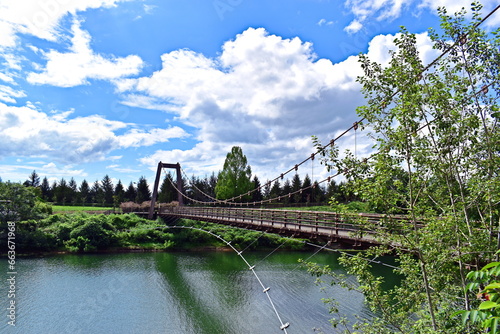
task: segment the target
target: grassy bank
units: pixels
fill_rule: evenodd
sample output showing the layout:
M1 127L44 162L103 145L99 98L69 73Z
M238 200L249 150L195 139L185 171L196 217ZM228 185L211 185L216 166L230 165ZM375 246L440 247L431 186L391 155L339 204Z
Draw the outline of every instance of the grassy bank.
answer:
M101 212L110 211L114 209L113 207L105 207L83 206L68 206L54 205L53 204L52 209L54 213L63 213L84 212Z
M212 235L197 229L208 230L231 243L236 249L245 249L272 248L280 245L284 249L303 249L304 243L270 234L234 228L223 225L185 220L177 224L185 228L170 228L161 220L151 221L132 214L89 214L81 212L76 213L54 214L45 219L16 222L16 251L20 254L27 254L57 252L97 252L139 250L181 250L215 248L228 247L225 243Z

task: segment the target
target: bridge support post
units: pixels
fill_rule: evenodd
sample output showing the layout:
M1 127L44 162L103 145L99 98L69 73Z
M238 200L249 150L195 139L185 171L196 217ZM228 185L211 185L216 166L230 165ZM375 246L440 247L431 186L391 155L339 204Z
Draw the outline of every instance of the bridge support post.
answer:
M175 168L177 176L177 189L179 206L183 206L182 185L182 177L180 169L180 163L174 164L162 163L161 160L158 164L156 176L151 200L151 204L149 210L148 219L153 219L154 215L154 210L156 202L158 195L158 189L161 176L161 172L163 168Z

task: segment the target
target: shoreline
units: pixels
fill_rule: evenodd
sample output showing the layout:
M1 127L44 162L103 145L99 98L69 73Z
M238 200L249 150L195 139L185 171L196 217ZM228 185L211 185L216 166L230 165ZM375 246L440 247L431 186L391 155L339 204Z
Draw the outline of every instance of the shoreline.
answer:
M80 255L103 254L112 254L135 253L152 253L169 252L173 253L190 252L231 252L235 251L231 247L223 246L225 247L215 246L198 246L200 247L184 248L156 249L150 248L111 248L98 250L87 252L73 252L66 250L58 250L46 252L20 253L16 254L17 256L22 258L54 256L61 255ZM255 250L248 250L249 252L260 251L269 251L274 249L272 248L262 248ZM293 250L296 251L308 252L305 248L304 250ZM7 256L7 253L2 253L1 256ZM280 251L288 251L287 249L277 250Z

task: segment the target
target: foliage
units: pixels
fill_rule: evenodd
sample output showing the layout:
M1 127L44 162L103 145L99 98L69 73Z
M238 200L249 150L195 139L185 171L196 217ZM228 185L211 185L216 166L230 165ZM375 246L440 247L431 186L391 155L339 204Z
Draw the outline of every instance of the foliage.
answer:
M241 148L235 145L227 155L224 163L223 170L219 173L217 183L215 190L217 199L227 199L241 195L242 195L253 189L253 184L251 181L251 167L247 163L247 158L243 153Z
M0 222L25 220L30 219L42 218L46 212L50 210L47 206L41 204L37 205L38 200L36 194L35 188L31 187L26 187L18 183L0 182Z
M283 238L277 235L235 228L224 225L213 223L200 222L191 220L184 220L180 222L182 226L197 228L210 231L215 234L228 241L237 249L245 249L254 250L260 247L273 248L283 245L279 248L293 250L300 250L304 249L304 240L296 239ZM215 240L213 236L205 232L194 229L183 229L175 234L175 244L179 247L192 248L190 247L210 246L214 245L222 247L227 245L225 243Z
M175 182L171 173L167 173L160 187L159 193L158 196L158 201L162 203L168 203L178 199L177 192L173 185Z
M360 127L368 130L375 141L374 148L378 152L367 159L358 159L349 151L341 159L337 147L330 150L326 158L330 168L344 172L353 190L376 210L388 214L382 228L367 222L367 228L378 229L381 246L342 260L349 272L357 276L361 291L365 292L368 305L381 316L373 323L362 322L352 325L367 333L378 333L384 326L396 332L427 333L477 333L481 329L470 324L466 326L451 315L458 307L470 311L473 303L466 291L465 268L490 260L498 246L497 237L500 219L500 180L498 167L500 162L499 91L500 29L489 35L478 27L480 6L473 3L471 23L467 21L464 10L453 17L447 15L444 9L440 10L443 36L432 30L430 34L436 49L448 54L437 61L431 70L426 71L418 52L416 36L403 29L394 41L396 49L390 53L392 57L387 65L377 64L364 55L359 58L365 75L359 78L368 104L356 110L364 120ZM369 259L386 253L397 253L400 262L397 271L403 278L400 286L384 292L380 288L382 278L369 274ZM406 219L401 219L400 213L406 214Z
M466 287L467 291L476 295L479 304L475 309L458 311L454 315L460 315L464 326L468 323L472 325L479 325L486 332L494 334L500 332L500 262L491 262L483 267L481 270L469 272L466 278L471 281Z
M180 249L189 249L195 247L228 246L206 232L193 229L173 229L165 225L164 221L150 221L132 214L108 215L77 212L69 214L54 214L44 219L16 222L16 250L23 253L43 252L59 250L74 252L91 252L108 249L153 249L162 250L175 248ZM221 236L224 240L231 240L233 246L240 249L255 249L259 247L267 247L274 248L281 245L283 249L299 250L304 248L303 241L284 238L274 235L234 228L222 225L189 221L185 221L186 226L202 228ZM7 230L7 223L3 223L0 228Z

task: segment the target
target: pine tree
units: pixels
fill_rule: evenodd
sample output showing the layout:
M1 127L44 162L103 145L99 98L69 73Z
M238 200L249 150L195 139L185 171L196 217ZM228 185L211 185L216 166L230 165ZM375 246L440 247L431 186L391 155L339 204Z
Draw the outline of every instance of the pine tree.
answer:
M88 182L84 179L81 184L79 188L80 202L81 200L82 205L86 205L85 204L90 202L91 201L90 194L90 190Z
M125 200L128 201L135 202L137 195L137 191L135 187L133 182L131 181L126 191L125 192Z
M44 177L40 186L41 191L42 195L42 199L46 201L50 201L51 199L51 189L47 177Z
M125 199L125 191L122 183L121 180L118 180L118 182L114 190L113 201L114 207L118 207Z
M107 205L113 205L113 201L114 189L113 184L111 178L107 175L105 175L101 182L101 186L103 193L104 199L104 203Z
M147 201L151 200L151 192L147 181L145 177L141 176L137 185L137 191L136 202L139 203L144 203L142 202Z

